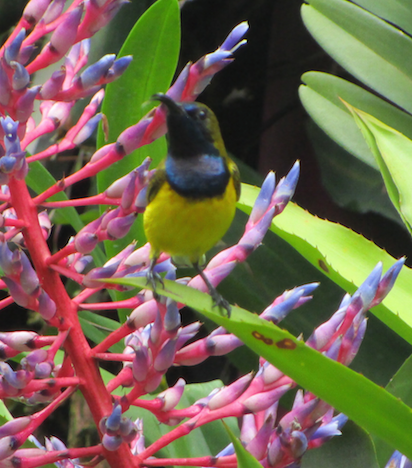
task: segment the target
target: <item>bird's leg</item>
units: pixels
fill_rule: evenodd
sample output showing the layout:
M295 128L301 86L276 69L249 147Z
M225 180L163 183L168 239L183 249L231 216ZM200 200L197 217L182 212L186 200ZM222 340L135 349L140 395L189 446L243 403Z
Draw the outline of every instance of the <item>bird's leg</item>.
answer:
M226 309L228 318L230 318L231 312L231 307L228 301L222 297L222 296L210 282L199 263L194 263L193 265L198 274L199 274L207 286L210 294L214 302L214 307L217 306L221 309Z
M164 289L164 283L162 278L159 273L155 272L154 269L157 262L157 257L155 256L151 259L149 269L146 276L147 282L147 284L151 286L153 289L153 296L155 300L157 300L161 297L156 293L156 289L159 282Z

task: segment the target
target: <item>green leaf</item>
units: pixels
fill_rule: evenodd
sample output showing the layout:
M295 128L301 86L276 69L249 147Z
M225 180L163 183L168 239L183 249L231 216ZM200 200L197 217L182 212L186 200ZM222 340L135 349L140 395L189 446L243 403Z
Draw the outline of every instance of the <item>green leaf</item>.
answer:
M180 12L177 0L158 0L141 16L129 35L118 56L133 55L133 61L122 77L118 80L108 85L102 107L102 112L106 115L109 125L108 143L116 140L122 131L138 122L156 104L148 101L153 94L159 92L165 92L169 87L176 69L180 46ZM106 170L98 174L97 179L99 192L107 188L112 182L133 170L149 155L154 161L154 167L166 155L165 139L161 138L144 148L140 148ZM140 244L144 243L144 233L140 216L136 221L131 233L123 239L105 244L108 255L111 256L118 252L136 238ZM98 147L105 145L103 132L99 127L98 138Z
M410 180L410 176L412 169L412 141L396 130L386 125L374 117L349 105L356 122L361 129L379 165L389 197L402 218L408 230L412 233L412 188Z
M302 6L302 17L307 28L320 45L340 64L351 73L370 87L408 111L412 112L412 63L404 58L412 55L412 39L393 26L383 20L350 2L343 0L310 0Z
M349 110L343 103L344 100L357 108L374 116L389 126L397 129L405 135L412 139L412 117L381 98L346 80L322 72L307 72L302 77L303 84L299 89L299 94L303 105L314 121L334 140L346 150L374 169L378 170L378 165L355 122Z
M194 308L240 338L245 344L299 384L347 416L368 431L383 439L408 457L412 458L412 447L410 443L412 435L412 412L411 408L363 376L315 351L286 331L241 308L233 306L231 318L225 317L216 312L211 296L175 282L164 280L164 289L158 288L157 292ZM115 283L139 287L147 287L145 278L135 277L109 281Z
M226 430L235 449L236 454L237 458L237 464L238 468L261 468L262 465L257 461L255 457L244 448L239 439L235 437L235 436L223 420L223 424Z
M404 363L386 387L387 391L410 406L412 406L412 385L410 376L412 372L412 357L409 357ZM380 439L375 437L374 441L376 449L381 466L385 466L393 451L391 447Z
M352 0L357 4L368 10L378 16L397 26L412 35L412 3L408 0L394 0L390 1L386 0Z
M383 264L384 271L391 267L395 261L388 253L360 235L341 225L317 218L293 203L289 203L283 213L275 218L271 227L272 231L291 245L321 272L349 293L353 293L362 283L380 260ZM412 344L412 318L409 305L412 301L412 272L408 267L403 267L391 292L380 305L373 307L372 312L384 323L407 341ZM242 184L242 194L238 207L249 214L259 191L258 188Z

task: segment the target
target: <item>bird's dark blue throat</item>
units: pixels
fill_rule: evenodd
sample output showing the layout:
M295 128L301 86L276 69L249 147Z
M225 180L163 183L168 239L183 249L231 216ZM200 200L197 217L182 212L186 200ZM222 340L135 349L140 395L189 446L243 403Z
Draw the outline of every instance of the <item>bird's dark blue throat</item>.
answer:
M195 199L210 198L223 195L225 191L230 178L230 174L225 161L221 156L209 155L204 155L187 159L176 159L170 156L167 157L165 165L166 175L167 180L173 189L182 196Z

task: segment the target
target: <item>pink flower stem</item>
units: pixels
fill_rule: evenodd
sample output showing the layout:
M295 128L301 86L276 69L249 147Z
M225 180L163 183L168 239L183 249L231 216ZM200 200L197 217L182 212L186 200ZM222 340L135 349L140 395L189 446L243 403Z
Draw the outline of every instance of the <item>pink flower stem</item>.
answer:
M72 459L88 457L94 457L98 456L103 455L104 449L100 444L96 446L80 448L73 448L64 450L56 451L45 452L44 455L40 455L35 457L18 457L19 465L22 468L35 468L40 467L57 462L60 462L65 459Z
M36 203L31 198L25 181L11 178L9 185L12 202L18 218L23 220L26 226L31 226L22 230L25 242L40 281L41 286L56 304L56 317L59 321L59 331L70 330L63 347L70 356L80 383L79 387L85 398L90 409L97 428L101 419L112 413L112 399L105 386L87 340L81 328L77 313L77 307L68 294L57 272L50 268L48 261L51 255L38 220ZM111 467L126 468L134 466L133 456L126 444L122 444L117 451L111 452L103 448L104 455Z

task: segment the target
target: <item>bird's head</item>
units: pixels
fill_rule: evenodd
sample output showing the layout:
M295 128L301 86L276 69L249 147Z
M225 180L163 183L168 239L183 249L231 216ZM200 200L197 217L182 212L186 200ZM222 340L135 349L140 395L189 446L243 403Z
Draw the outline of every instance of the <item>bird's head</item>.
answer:
M177 102L168 96L160 93L154 95L151 99L160 101L164 106L166 110L166 119L168 130L169 154L174 157L188 158L205 154L226 156L226 154L217 119L215 115L206 105L196 102Z

